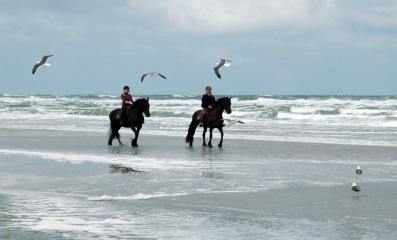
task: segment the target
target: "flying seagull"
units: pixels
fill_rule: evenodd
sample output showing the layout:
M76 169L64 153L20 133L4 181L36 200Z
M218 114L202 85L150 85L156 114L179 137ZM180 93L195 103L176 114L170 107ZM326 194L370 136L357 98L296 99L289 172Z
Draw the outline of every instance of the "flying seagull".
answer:
M355 193L358 197L358 194L361 190L359 186L354 182L352 185L351 190L353 191L353 195Z
M362 174L362 170L359 165L358 167L357 165L356 172L355 170L356 175L360 176Z
M221 78L221 76L219 72L219 69L224 66L224 67L228 67L230 66L232 61L230 60L224 59L220 59L220 62L215 64L217 65L214 67L214 71L216 75L220 80Z
M240 120L225 119L222 120L224 120L231 123L232 124L238 123L243 124L244 124L246 123Z
M154 72L150 73L147 73L143 74L141 78L141 82L143 82L144 78L147 76L151 77L155 76L159 76L163 78L163 79L167 79L165 76L158 72Z
M37 62L36 63L33 68L32 73L33 74L35 74L36 70L42 65L49 66L52 64L47 63L47 59L50 57L54 56L52 55L45 55L47 56L43 56L41 60Z

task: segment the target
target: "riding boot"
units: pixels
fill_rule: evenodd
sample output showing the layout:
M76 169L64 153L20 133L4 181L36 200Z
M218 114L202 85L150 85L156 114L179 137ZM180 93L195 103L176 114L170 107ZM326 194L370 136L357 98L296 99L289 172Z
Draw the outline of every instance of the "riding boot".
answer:
M123 106L121 111L120 118L120 124L123 125L124 125L126 119L127 111L127 107L125 106Z

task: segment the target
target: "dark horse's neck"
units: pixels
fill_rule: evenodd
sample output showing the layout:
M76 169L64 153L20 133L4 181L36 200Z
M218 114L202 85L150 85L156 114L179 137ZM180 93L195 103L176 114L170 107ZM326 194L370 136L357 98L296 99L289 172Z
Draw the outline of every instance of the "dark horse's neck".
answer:
M223 103L225 99L226 98L219 98L216 102L213 110L212 111L218 118L222 118L223 111L225 110L225 107Z
M136 99L138 100L134 101L133 105L131 106L131 110L139 113L143 113L144 109L143 110L142 104L144 103L145 99Z
M145 104L146 100L144 99L137 99L130 108L129 111L128 115L127 124L128 125L140 124L144 122L144 118Z

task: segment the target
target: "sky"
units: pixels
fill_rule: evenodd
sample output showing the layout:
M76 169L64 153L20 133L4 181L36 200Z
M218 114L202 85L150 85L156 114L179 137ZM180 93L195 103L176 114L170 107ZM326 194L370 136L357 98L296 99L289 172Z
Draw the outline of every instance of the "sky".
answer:
M397 0L174 0L72 0L64 1L42 0L0 0L0 93L37 94L119 94L123 85L130 85L134 94L202 94L206 85L212 85L215 94L324 95L397 95ZM220 58L232 59L233 63L231 67L222 70L222 79L217 79L212 68ZM41 67L34 76L31 72L34 63L46 54L55 54L49 60L51 67ZM169 79L149 78L141 84L140 77L144 72L162 72Z

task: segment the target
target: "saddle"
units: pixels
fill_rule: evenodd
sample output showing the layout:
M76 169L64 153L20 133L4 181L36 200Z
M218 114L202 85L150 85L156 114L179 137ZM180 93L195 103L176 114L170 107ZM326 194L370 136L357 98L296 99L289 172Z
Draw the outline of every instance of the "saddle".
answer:
M117 112L116 119L121 120L123 112L123 108L122 107L118 113ZM127 120L130 113L130 107L126 107L128 108L124 110L126 111L125 115L126 113L126 118Z
M121 108L120 111L117 113L116 118L116 119L120 120L121 118L122 112L123 112ZM128 112L127 114L128 117ZM126 110L128 111L128 109Z
M211 109L203 110L205 109L201 110L198 116L197 120L201 121L200 126L201 128L203 124L208 124L208 120L209 114L212 110ZM221 121L221 125L224 127L225 125L224 123L224 119L222 118L223 119L219 119L217 120Z
M126 107L128 108L124 111L128 112L126 114L126 120L125 118L126 122L130 117L131 111L132 110L131 107ZM133 122L138 121L142 117L142 123L144 123L145 122L143 116L135 116L133 118ZM122 113L123 113L122 109L117 113L116 118L117 120L121 121Z
M121 112L123 111L119 111L116 116L116 119L119 120L121 119Z

